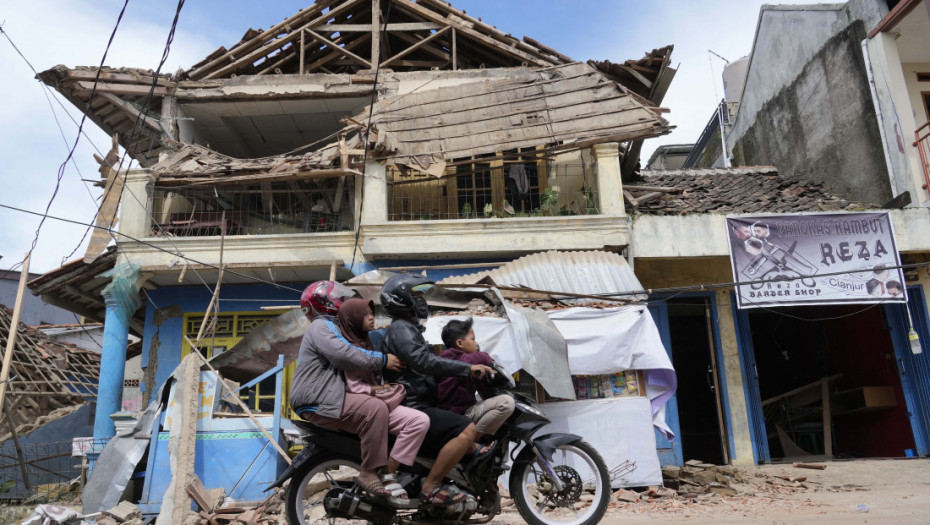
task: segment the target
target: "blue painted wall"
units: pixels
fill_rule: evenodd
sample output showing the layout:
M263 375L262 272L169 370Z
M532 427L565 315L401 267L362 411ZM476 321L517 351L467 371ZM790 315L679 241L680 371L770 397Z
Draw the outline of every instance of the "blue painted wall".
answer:
M202 285L165 288L149 291L150 300L146 304L146 312L141 365L145 370L157 356L157 369L154 385L142 385L143 391L147 390L150 386L156 390L161 386L180 364L183 328L183 315L192 312L199 313L205 311L212 296L213 290ZM279 304L281 300L297 303L300 293L293 290L303 290L308 283L286 283L292 290L263 284L255 285L222 285L220 295L220 312L249 311L258 311L260 307ZM169 316L157 326L155 322L156 309L160 309ZM156 356L151 355L152 342L157 335L159 343Z

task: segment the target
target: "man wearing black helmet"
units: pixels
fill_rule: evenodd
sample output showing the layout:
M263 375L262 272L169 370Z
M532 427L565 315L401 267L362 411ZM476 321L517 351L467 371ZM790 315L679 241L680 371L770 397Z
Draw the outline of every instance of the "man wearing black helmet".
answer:
M422 276L404 274L389 278L381 289L381 303L393 321L385 333L381 348L383 352L397 356L408 367L400 372L386 372L386 381L403 383L407 393L404 405L427 413L431 425L420 451L436 456L436 460L421 489L420 500L422 504L453 505L464 500L465 496L449 487L441 486L440 482L473 445L475 438L475 425L466 417L438 408L438 379L447 376L465 377L469 375L480 378L492 370L484 365L473 365L436 356L423 336L419 320L428 318L429 310L423 295L434 286L433 282Z

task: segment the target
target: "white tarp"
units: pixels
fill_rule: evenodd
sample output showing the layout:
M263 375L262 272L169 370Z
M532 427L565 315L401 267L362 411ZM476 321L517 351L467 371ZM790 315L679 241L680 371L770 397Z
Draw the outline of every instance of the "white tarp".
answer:
M643 397L628 397L546 403L540 406L553 422L544 428L541 433L565 432L583 436L602 456L609 470L616 472L627 459L635 463L635 470L618 476L611 474L611 483L614 488L662 485L661 467L656 450L655 434L650 423L652 419L650 403Z
M578 308L549 311L548 315L567 342L569 374L588 375L611 374L626 370L643 370L646 376L645 393L650 402L653 424L670 438L674 437L665 421L664 407L666 402L674 393L677 386L677 379L654 322L645 306L629 306L608 309ZM510 320L500 318L474 317L474 331L482 350L490 354L509 372L515 372L523 368ZM431 317L427 322L425 336L430 343L441 344L441 329L450 319L465 319L465 316Z

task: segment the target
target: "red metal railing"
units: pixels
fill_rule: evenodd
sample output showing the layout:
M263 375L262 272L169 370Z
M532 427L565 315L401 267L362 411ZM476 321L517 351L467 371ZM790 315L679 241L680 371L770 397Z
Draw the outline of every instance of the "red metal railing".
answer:
M912 144L917 147L919 154L925 182L922 187L930 192L930 120L915 130L915 142Z

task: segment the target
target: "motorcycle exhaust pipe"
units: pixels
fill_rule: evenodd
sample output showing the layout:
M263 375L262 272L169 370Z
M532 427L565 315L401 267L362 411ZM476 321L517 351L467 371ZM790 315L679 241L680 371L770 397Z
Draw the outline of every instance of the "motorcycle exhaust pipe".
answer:
M390 523L397 512L393 509L382 506L362 496L359 492L347 490L340 488L333 488L326 495L323 502L326 512L330 516L348 519L364 519L376 523Z

